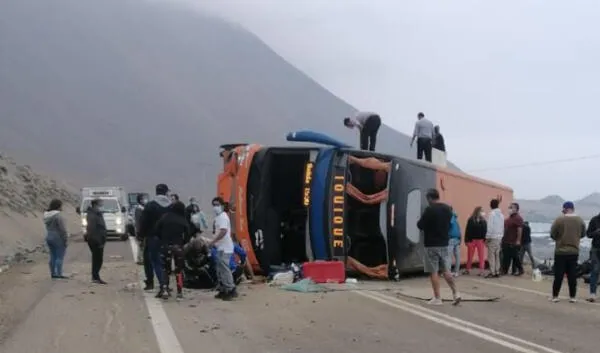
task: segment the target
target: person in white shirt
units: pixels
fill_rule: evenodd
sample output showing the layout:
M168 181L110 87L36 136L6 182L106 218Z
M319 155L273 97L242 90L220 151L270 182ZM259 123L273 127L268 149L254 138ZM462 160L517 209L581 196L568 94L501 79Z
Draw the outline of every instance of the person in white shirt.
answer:
M216 271L219 284L218 292L215 298L227 301L231 300L237 296L236 288L231 270L229 264L234 251L234 244L231 235L231 225L229 217L224 208L225 203L223 199L219 197L215 197L212 201L212 205L216 217L214 221L214 230L215 236L208 245L208 248L215 246L217 250Z
M378 114L371 112L358 112L353 118L347 117L343 119L344 125L348 128L358 128L360 132L360 146L361 150L375 151L375 148L378 131L381 125L381 119Z
M498 199L492 199L490 202L490 206L491 210L488 216L487 225L486 244L488 252L488 259L490 271L486 277L487 278L498 278L500 275L500 271L501 263L500 258L501 240L504 234L504 224L505 220L504 216L499 208L500 200Z

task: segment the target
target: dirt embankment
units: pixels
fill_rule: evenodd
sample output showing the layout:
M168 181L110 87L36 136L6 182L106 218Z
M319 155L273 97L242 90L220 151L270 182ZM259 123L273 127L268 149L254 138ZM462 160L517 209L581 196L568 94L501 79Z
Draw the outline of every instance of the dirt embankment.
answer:
M68 221L69 231L74 233L78 231L77 226L77 219L74 209L77 198L75 189L65 184L34 172L30 166L19 164L11 158L0 152L0 268L14 262L28 261L32 253L43 251L44 229L42 217L43 212L54 197L63 201L65 215Z

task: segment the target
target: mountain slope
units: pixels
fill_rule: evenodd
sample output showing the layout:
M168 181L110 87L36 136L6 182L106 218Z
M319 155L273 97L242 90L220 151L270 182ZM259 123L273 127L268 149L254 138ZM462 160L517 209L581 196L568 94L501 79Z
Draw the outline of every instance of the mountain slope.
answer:
M69 186L39 174L32 170L31 166L19 164L13 159L0 152L0 272L5 263L26 259L28 253L40 249L44 239L44 226L41 213L48 207L51 199L57 198L63 201L63 209L66 220L69 221L68 231L76 234L79 230L79 225L76 221L81 218L76 216L74 207L77 197L76 190Z
M552 222L561 213L562 205L566 200L558 195L550 195L538 200L515 200L520 204L521 212L527 220L534 222ZM588 220L592 217L600 213L600 193L595 192L579 200L574 200L574 202L577 214Z
M0 146L18 158L77 184L116 184L146 189L158 182L167 181L177 190L209 195L214 193L215 175L220 166L216 147L226 142L255 142L267 144L283 144L286 131L298 129L319 130L353 144L358 143L356 133L343 128L340 119L356 110L282 59L255 36L235 25L175 5L137 0L120 0L86 1L82 0L26 1L9 0L3 3L0 18ZM382 125L377 150L404 156L415 155L408 147L408 137Z

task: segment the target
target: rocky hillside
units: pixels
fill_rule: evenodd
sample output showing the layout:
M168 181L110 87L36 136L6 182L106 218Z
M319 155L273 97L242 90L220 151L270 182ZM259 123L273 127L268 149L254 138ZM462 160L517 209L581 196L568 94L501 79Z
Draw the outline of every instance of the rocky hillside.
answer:
M562 197L558 195L550 195L539 200L517 200L519 203L523 214L529 221L536 222L552 222L557 215L559 215L562 208L562 205L566 200ZM572 200L575 204L577 214L588 220L592 217L600 213L600 193L595 192L579 200Z
M64 203L64 210L68 220L74 220L74 205L77 200L77 195L74 189L62 183L34 172L29 166L19 164L4 154L0 153L0 266L14 260L25 260L28 254L41 249L44 231L42 219L42 213L48 206L51 199L56 198L61 199ZM71 223L71 231L76 232L78 228Z

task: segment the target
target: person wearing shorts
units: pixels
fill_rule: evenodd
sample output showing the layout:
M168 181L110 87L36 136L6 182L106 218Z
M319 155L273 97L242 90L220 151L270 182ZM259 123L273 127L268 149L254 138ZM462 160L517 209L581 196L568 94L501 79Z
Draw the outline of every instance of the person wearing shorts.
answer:
M441 202L439 192L435 189L429 189L426 195L429 204L424 211L417 223L418 228L423 231L425 251L424 266L425 272L429 274L434 296L428 303L432 305L441 305L442 301L440 291L440 274L442 275L452 291L453 297L453 305L457 305L462 301L455 282L450 271L450 257L448 249L449 241L449 233L452 216L452 208L448 205Z

